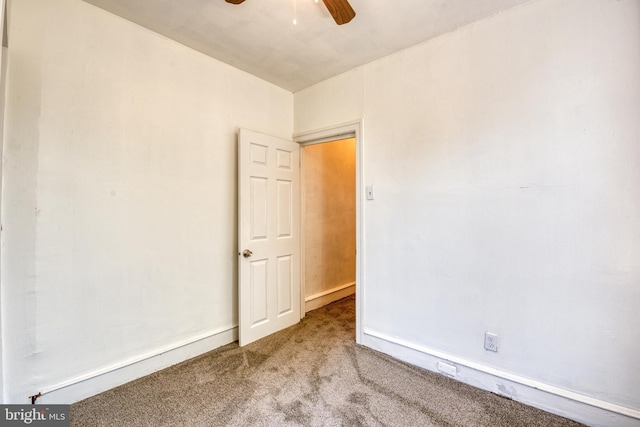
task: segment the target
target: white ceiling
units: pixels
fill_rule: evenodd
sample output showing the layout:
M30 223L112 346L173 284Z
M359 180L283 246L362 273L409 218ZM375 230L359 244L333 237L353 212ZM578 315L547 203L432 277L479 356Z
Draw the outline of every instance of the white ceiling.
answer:
M321 0L317 3L313 0L247 0L239 5L233 5L221 0L84 0L95 5L233 66L294 92L379 58L453 30L459 27L531 0L349 0L357 15L349 24L337 26ZM293 25L294 15L297 19L297 25Z

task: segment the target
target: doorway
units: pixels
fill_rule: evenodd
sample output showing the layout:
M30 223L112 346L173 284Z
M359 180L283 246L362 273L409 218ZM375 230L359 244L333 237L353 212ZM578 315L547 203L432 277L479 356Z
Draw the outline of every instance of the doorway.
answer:
M323 306L355 293L356 277L356 144L355 137L351 137L318 143L309 143L302 146L300 155L301 159L302 249L302 264L301 279L304 299L301 314Z
M313 300L325 298L322 292L327 292L328 297L337 296L342 292L349 294L355 289L356 301L356 343L362 343L365 313L364 312L365 286L362 267L364 258L364 213L362 200L363 196L362 184L363 170L362 163L363 156L362 119L312 131L298 133L294 135L294 141L301 145L301 151L311 145L328 143L348 139L353 140L355 160L353 165L355 172L355 187L353 191L355 202L355 283L352 287L350 282L334 285L326 285L329 289L314 293L313 287L309 292L305 284L306 270L306 263L302 261L301 282L301 314L303 317L307 306L307 298L310 302L309 309L314 305ZM302 260L306 259L305 223L302 222ZM305 203L305 193L303 190L301 203L303 207ZM317 303L321 305L326 301L322 300ZM300 167L304 167L304 159ZM304 188L304 181L300 184ZM301 212L304 219L305 212ZM343 285L344 289L338 289Z
M238 234L239 332L240 346L244 345L298 322L304 315L307 305L307 297L310 302L309 309L315 304L320 306L353 293L355 287L356 317L356 343L362 343L363 333L363 301L365 297L362 268L364 256L362 169L362 120L321 130L295 134L294 142L240 128L238 139ZM349 238L352 246L346 251L355 256L355 282L332 284L315 293L306 291L304 280L304 235L301 218L302 205L301 196L299 156L303 147L313 144L319 144L351 138L351 145L355 147L355 164L351 163L350 169L355 169L355 187L351 192L351 199L355 199L355 251L353 247L353 233ZM354 180L352 171L350 180L352 186Z

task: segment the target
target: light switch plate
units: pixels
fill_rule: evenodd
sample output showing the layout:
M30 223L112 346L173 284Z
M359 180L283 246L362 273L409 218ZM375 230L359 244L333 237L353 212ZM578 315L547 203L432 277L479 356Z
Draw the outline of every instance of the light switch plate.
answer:
M366 188L366 199L369 200L374 200L373 187L373 185L367 185Z

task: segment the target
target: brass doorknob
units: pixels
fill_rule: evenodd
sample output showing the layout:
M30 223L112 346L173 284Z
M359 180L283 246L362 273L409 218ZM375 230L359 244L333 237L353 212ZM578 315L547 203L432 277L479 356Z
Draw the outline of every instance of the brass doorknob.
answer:
M242 254L243 256L243 257L247 258L251 257L253 253L252 252L251 250L247 249L245 250L244 250Z

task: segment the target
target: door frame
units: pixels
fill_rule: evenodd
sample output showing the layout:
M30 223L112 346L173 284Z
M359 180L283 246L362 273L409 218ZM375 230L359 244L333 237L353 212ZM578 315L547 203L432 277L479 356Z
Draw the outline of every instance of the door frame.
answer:
M363 119L357 120L314 130L294 133L293 141L303 146L333 141L348 138L355 137L356 156L355 160L356 178L356 270L356 342L361 345L363 336L365 287L364 276L364 243L365 239L364 232L364 220L363 197L364 193L362 185L364 175L363 164ZM305 314L305 283L304 276L305 272L304 259L304 233L301 233L301 274L300 283L301 291L300 295L301 301L301 319ZM302 205L304 199L304 194L301 194L300 200ZM304 187L301 182L301 193Z

